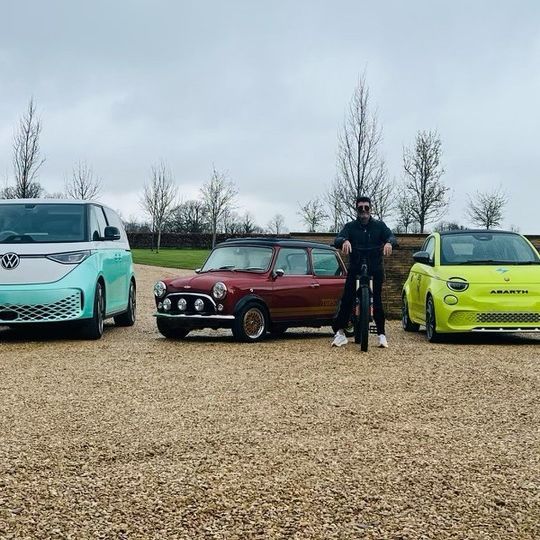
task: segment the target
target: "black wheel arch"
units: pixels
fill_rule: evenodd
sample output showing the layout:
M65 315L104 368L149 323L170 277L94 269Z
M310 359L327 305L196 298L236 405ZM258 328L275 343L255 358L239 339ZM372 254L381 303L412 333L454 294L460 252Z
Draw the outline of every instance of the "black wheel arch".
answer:
M247 304L251 303L255 303L261 306L265 310L268 322L271 322L270 312L266 303L263 298L257 295L253 294L249 294L244 297L237 302L234 308L234 315L236 316Z

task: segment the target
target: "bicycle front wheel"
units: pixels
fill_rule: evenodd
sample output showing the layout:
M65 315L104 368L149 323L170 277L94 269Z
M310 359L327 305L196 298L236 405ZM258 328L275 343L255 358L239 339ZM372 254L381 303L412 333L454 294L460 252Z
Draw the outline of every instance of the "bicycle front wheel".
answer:
M360 347L363 352L368 351L369 323L369 314L370 304L369 291L367 287L362 287L360 299L360 306L359 329Z

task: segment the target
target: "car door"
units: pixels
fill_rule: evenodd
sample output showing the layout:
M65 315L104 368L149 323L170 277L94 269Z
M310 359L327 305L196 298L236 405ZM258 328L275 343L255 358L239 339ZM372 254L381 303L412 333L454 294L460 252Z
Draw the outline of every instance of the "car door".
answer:
M311 273L307 248L295 247L280 247L274 265L274 271L278 269L283 270L284 274L276 277L273 283L272 300L270 308L272 319L277 321L292 320L300 320L313 318L317 311L318 296L314 292L318 286Z
M119 297L118 301L121 307L126 307L128 302L129 288L132 270L132 256L127 237L122 223L118 215L112 210L106 207L103 207L107 220L109 226L116 227L120 233L120 239L109 242L113 251L116 264L117 284Z
M316 284L313 292L317 309L315 313L318 318L325 319L329 319L333 317L337 311L337 307L343 292L346 276L346 272L338 257L337 253L333 249L313 248L311 251L311 257L314 283Z
M121 293L120 284L120 274L118 258L115 254L115 247L112 242L103 240L107 223L102 207L97 205L89 205L90 221L90 232L92 240L100 262L100 267L105 283L106 307L107 313L116 312L120 307L120 297Z
M425 317L426 297L430 284L433 273L433 269L435 254L436 238L433 236L427 238L422 249L424 251L429 252L430 264L416 264L417 269L415 279L416 277L416 283L411 283L411 288L414 292L414 319L423 321Z

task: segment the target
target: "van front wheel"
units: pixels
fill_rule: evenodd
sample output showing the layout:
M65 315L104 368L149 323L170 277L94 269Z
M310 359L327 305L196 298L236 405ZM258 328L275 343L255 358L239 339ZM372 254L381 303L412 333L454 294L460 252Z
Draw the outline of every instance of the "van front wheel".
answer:
M104 287L100 281L96 285L93 308L93 317L84 321L81 331L81 336L83 339L96 340L101 338L104 330L105 310L105 294Z

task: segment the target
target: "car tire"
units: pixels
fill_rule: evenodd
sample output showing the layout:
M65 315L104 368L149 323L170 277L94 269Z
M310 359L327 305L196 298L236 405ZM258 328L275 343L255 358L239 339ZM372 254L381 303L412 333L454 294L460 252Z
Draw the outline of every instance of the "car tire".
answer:
M404 331L411 332L418 332L420 325L416 323L411 320L408 305L407 298L405 294L403 294L402 299L402 327Z
M268 330L268 318L266 310L264 306L258 303L250 302L240 309L235 318L232 328L233 335L237 340L245 342L256 342L264 339Z
M436 327L436 318L434 302L432 297L428 296L426 303L426 336L428 340L432 343L439 343L441 340L441 335L437 332Z
M94 340L100 339L102 337L104 330L104 326L106 302L105 290L101 282L98 281L95 289L92 318L84 321L81 330L81 336L83 339Z
M125 327L133 326L135 322L136 318L136 286L134 281L132 280L130 284L127 311L121 314L114 317L114 321L116 326Z
M189 328L176 326L166 319L161 317L157 317L156 321L158 330L163 336L169 339L184 339L189 333L191 329Z

